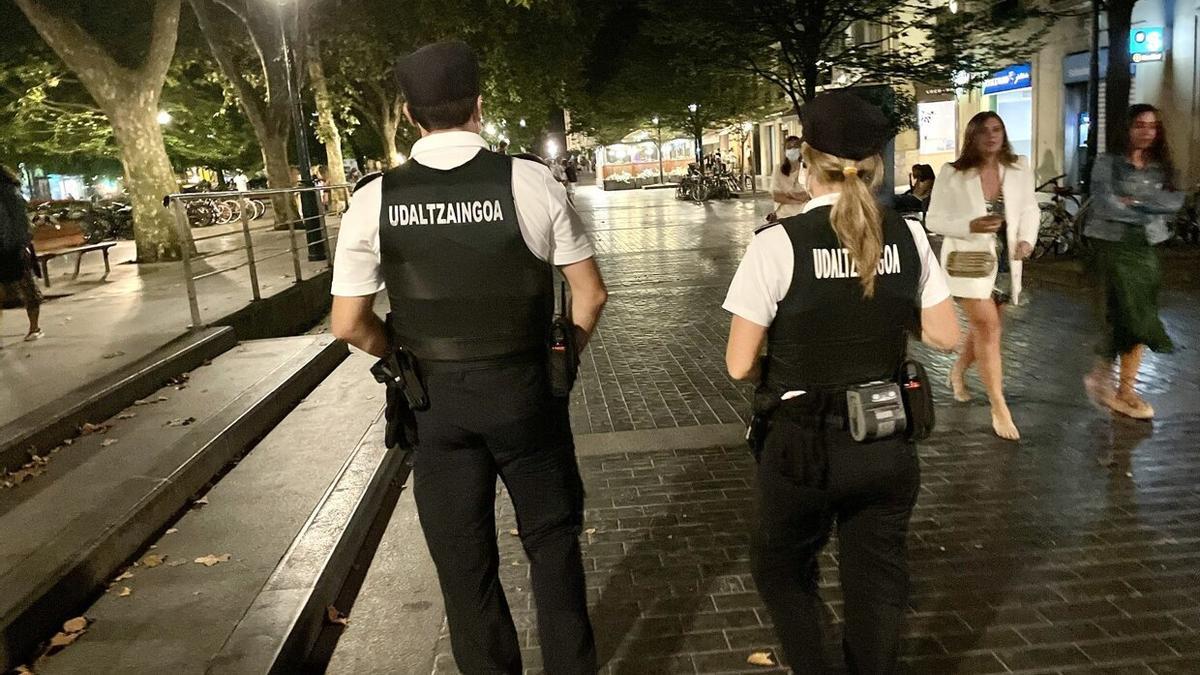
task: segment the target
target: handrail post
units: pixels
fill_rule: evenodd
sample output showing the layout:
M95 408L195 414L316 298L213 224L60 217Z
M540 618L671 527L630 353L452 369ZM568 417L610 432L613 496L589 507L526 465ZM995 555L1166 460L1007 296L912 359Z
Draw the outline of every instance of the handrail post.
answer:
M181 244L181 257L188 297L193 330L201 330L202 322L191 261L191 251L192 241L190 235L188 218L183 200L177 197L171 200L171 206L174 213L178 237Z
M289 219L287 224L288 228L289 245L293 260L295 279L296 284L303 281L302 272L297 245L295 239L295 222Z
M246 248L249 274L252 287L252 294L255 301L261 300L261 294L255 259L248 211L249 211L249 202L244 194L239 194L239 200L240 220Z
M329 237L329 232L326 221L327 214L322 192L326 188L314 188L318 208L319 220L322 236L321 244L324 249L327 265L327 269L332 269L333 265L333 250ZM332 191L328 191L330 195Z

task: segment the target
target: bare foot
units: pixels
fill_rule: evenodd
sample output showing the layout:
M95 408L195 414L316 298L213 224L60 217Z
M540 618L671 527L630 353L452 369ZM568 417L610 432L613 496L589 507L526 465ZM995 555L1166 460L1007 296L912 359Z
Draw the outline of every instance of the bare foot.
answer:
M1003 439L1011 441L1016 441L1020 439L1020 435L1018 430L1014 423L1010 412L1006 405L1002 405L999 407L992 406L992 421L993 429L997 436Z
M1116 396L1110 401L1110 406L1113 411L1131 418L1141 420L1148 420L1154 418L1155 412L1152 406L1132 390L1118 392Z
M949 385L952 390L954 399L959 402L967 402L972 400L972 396L967 387L965 381L965 371L958 369L957 364L949 370Z

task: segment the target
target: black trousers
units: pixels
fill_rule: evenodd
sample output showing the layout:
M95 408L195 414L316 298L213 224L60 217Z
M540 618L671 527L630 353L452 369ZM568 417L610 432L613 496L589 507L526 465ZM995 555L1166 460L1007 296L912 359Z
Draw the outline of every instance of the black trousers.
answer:
M757 477L760 522L752 543L753 574L760 594L771 616L786 659L797 674L812 675L827 672L821 627L822 605L818 592L818 556L837 524L839 547L839 572L844 601L844 657L851 673L894 673L898 655L898 644L909 592L906 544L907 528L919 487L919 468L915 445L899 437L868 443L856 443L842 426L792 418L777 412L766 437ZM827 456L827 470L813 471L813 456Z
M522 544L529 558L544 670L551 674L592 674L597 670L594 642L589 619L579 539L582 520L583 494L565 401L550 398L543 368L525 365L455 373L433 373L425 376L431 407L417 414L419 439L413 470L414 496L426 541L437 570L446 606L453 652L458 668L467 675L522 672L521 652L512 618L498 575L499 562L494 511L496 478L503 480L513 501Z

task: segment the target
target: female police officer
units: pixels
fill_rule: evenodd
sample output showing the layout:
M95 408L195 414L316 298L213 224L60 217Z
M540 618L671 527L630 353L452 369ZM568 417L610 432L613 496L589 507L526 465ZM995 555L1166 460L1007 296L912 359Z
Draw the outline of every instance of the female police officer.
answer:
M759 592L771 615L786 658L796 673L824 673L816 560L837 520L845 621L843 645L848 666L854 673L885 673L893 670L908 591L905 536L920 482L915 446L901 434L859 444L847 429L847 389L858 383L894 379L906 353L907 333L919 323L923 341L949 351L960 337L944 278L922 230L877 205L872 191L886 168L879 154L891 137L890 124L881 111L851 93L840 91L820 95L800 110L810 200L799 214L757 232L731 284L724 308L734 314L727 349L727 367L732 377L760 382L758 398L774 408L761 447L757 479L760 522L752 549L753 571ZM765 339L768 351L762 363L757 356Z

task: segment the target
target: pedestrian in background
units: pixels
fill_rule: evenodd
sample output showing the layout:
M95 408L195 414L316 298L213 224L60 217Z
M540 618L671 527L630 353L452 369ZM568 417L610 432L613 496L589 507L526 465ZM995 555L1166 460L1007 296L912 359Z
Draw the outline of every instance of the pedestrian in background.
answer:
M562 161L563 169L566 178L565 185L569 202L573 204L573 200L575 193L576 184L578 183L578 169L574 160L569 160L563 157Z
M772 195L774 202L774 210L767 218L771 221L786 218L803 212L803 207L811 198L807 190L805 171L801 161L801 139L795 135L785 138L785 159L775 170L772 181Z
M34 271L36 262L25 201L20 192L20 182L15 172L7 166L0 166L0 315L5 306L20 304L25 308L29 323L29 329L23 340L31 342L43 338L44 334L39 324L40 307L42 296L34 278Z
M1097 158L1091 177L1092 202L1085 232L1091 243L1090 268L1104 292L1106 334L1098 348L1099 362L1084 381L1091 399L1121 414L1137 419L1152 419L1155 409L1135 392L1136 379L1146 346L1157 353L1173 352L1173 344L1159 316L1158 300L1161 274L1155 246L1171 238L1169 219L1183 207L1185 195L1175 189L1174 169L1159 109L1145 103L1132 106L1128 111L1129 128L1124 147ZM1119 377L1115 389L1112 382L1113 362L1119 358Z
M821 626L823 607L818 591L818 559L836 523L840 550L837 555L844 607L844 654L851 673L894 673L909 593L906 533L921 482L916 446L902 432L857 442L850 431L847 391L860 383L896 382L905 361L909 332L918 320L922 340L947 351L956 344L960 333L946 283L923 230L878 205L876 194L886 168L880 153L894 134L883 111L845 90L820 95L799 111L805 134L802 151L812 197L798 214L756 232L731 284L723 307L733 314L726 356L730 377L757 382L754 430L765 419L765 436L754 446L759 463L756 483L759 523L752 535L751 558L756 588L768 609L791 672L809 674L828 673ZM768 354L760 366L759 353L765 340Z
M976 114L968 123L960 156L944 167L934 184L925 224L930 231L944 235L941 254L942 265L948 275L950 291L967 313L969 331L959 357L950 372L950 385L957 401L964 402L971 399L965 383L965 372L976 362L991 405L992 428L998 437L1016 441L1020 435L1004 396L1001 353L1002 307L1007 303L1020 304L1022 261L1031 255L1040 224L1040 211L1034 192L1034 177L1026 158L1014 154L1002 119L995 112L987 111Z

